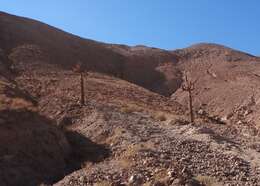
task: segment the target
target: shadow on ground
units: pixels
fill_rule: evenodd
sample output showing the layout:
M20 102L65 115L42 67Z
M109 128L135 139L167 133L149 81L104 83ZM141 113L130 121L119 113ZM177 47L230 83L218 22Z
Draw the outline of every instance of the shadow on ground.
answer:
M109 149L101 145L96 144L77 132L69 131L63 131L55 126L55 122L35 112L23 109L21 110L0 110L0 180L1 186L15 186L24 185L31 186L40 185L41 183L48 184L52 184L62 179L66 175L80 168L81 164L86 161L97 162L104 160L110 153Z
M88 162L97 163L102 161L110 155L111 153L110 149L106 146L101 144L97 144L87 138L83 135L76 131L65 131L66 136L69 143L71 147L71 152L70 157L68 160L68 164L69 172L71 172L81 168L81 166L84 162Z

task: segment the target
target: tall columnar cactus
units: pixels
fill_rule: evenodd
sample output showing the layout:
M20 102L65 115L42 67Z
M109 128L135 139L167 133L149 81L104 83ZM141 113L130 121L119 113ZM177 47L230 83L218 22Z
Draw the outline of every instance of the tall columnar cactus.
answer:
M82 106L85 105L85 95L84 80L84 71L82 67L81 63L77 63L73 69L73 71L80 74L80 91L81 93L80 98L80 102Z
M183 91L187 91L189 95L189 102L190 118L190 122L193 123L194 121L193 103L193 97L192 92L195 88L195 85L197 81L197 79L193 81L189 78L188 77L187 73L185 71L184 76L184 84L182 85L182 89Z

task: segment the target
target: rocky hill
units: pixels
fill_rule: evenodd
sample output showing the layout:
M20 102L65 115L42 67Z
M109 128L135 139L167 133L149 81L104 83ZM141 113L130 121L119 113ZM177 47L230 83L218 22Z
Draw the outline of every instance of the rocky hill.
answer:
M84 39L70 34L45 24L36 21L7 14L2 12L0 15L0 38L1 48L6 51L11 55L12 53L20 55L20 54L24 57L34 52L40 51L45 58L44 63L55 64L65 68L70 69L76 63L81 62L87 70L96 71L110 74L140 85L157 92L161 92L165 94L169 94L169 90L176 89L176 86L168 86L168 81L177 79L175 76L179 77L180 74L172 75L167 79L161 70L156 70L160 62L161 63L177 62L177 56L169 52L163 50L146 48L138 47L130 48L123 46L115 46Z
M34 20L11 15L1 12L0 17L0 126L0 182L4 185L27 185L52 184L59 186L70 185L214 185L256 185L260 184L259 103L259 58L248 54L215 44L198 44L188 48L170 51L142 46L131 46L107 44L81 38ZM188 94L181 89L185 72L192 79L198 79L193 93L196 116L195 123L189 123L187 103ZM80 105L80 75L72 70L73 66L80 62L84 69L86 105Z
M179 66L183 71L187 71L192 79L198 79L194 93L194 99L197 110L202 109L213 115L217 115L224 118L226 120L238 119L239 122L244 123L254 123L254 125L258 125L259 121L259 111L258 104L260 96L259 92L260 78L259 80L260 59L257 57L219 45L213 44L198 44L182 50L173 51L182 58ZM173 99L183 104L187 104L186 93L179 89L172 95Z

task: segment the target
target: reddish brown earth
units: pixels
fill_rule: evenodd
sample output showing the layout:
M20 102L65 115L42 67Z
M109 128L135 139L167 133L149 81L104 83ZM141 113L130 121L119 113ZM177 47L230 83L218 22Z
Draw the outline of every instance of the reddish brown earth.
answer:
M258 104L260 96L259 88L260 84L259 73L260 67L259 58L248 54L233 50L224 46L211 44L199 44L182 50L174 51L182 57L182 63L179 63L181 68L191 71L191 77L194 79L198 79L198 83L196 85L196 90L194 91L195 103L197 109L202 108L213 115L219 115L219 116L231 119L238 116L238 112L249 112L239 118L242 120L246 120L245 122L253 121L259 128L259 111ZM185 103L186 95L180 88L171 97L181 103Z
M48 25L29 19L6 14L2 12L0 15L0 38L1 48L8 52L8 55L12 53L26 57L24 51L23 45L32 44L40 48L43 53L44 53L45 63L56 64L64 68L70 68L74 64L81 61L86 69L110 74L127 80L155 91L160 91L165 94L170 94L168 89L173 90L172 86L166 86L168 85L167 81L176 79L176 76L179 77L179 73L172 75L167 79L161 71L155 69L160 63L165 64L172 62L171 65L178 61L178 56L169 52L164 50L139 47L130 48L126 46L115 46L84 39L64 32Z
M60 186L69 185L205 185L256 185L260 184L259 103L260 58L216 44L201 44L178 50L170 51L142 46L131 46L107 44L81 38L36 21L0 12L0 130L0 182L6 185L38 185L42 183ZM187 93L182 91L183 75L185 70L192 79L198 79L193 93L195 102L196 120L194 124L189 124L187 112ZM88 73L84 73L85 81L86 105L80 106L79 75L70 69L80 61Z
M42 115L37 110L36 101L26 92L20 89L15 82L7 80L1 73L0 78L0 158L0 183L4 186L29 185L37 185L43 182L50 183L61 178L67 171L68 167L66 162L70 154L70 146L63 132L55 126L53 121ZM4 69L6 73L9 70L5 68Z

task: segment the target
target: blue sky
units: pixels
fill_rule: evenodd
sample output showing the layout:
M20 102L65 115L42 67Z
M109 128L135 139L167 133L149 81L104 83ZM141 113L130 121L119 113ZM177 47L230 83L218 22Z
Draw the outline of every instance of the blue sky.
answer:
M260 0L72 0L46 0L42 1L30 0L2 0L0 3L0 10L14 14L39 20L72 33L83 37L105 42L133 45L140 44L167 49L172 49L183 48L196 43L203 42L209 42L218 43L256 55L260 55Z

